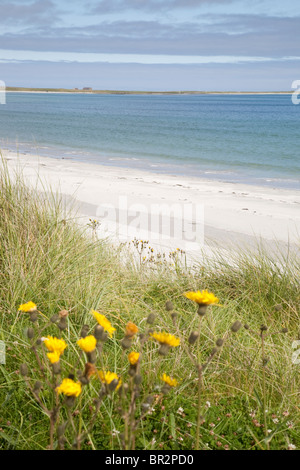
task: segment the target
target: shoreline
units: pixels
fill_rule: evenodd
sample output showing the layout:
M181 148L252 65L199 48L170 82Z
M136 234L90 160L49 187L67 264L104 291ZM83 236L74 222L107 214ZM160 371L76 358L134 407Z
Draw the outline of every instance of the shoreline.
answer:
M11 151L1 151L12 175L17 168L21 169L28 184L43 192L51 189L61 193L67 204L76 204L79 209L78 222L87 224L90 218L102 221L98 232L100 237L109 237L114 240L129 241L135 237L146 239L157 250L173 250L179 248L191 253L192 257L203 250L211 255L216 247L226 254L243 249L256 251L259 243L265 250L289 254L290 250L297 252L300 238L300 191L224 182L193 177L187 177L154 173L135 169L80 162L75 160L36 156L31 154L18 154ZM161 225L149 224L149 220L158 209L165 211L161 224L172 225L173 233L168 238ZM197 237L197 244L192 244Z

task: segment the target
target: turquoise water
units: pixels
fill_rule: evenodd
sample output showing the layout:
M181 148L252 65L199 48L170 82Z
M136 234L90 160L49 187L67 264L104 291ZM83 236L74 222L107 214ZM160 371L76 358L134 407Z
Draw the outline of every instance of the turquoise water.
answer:
M61 158L70 158L82 161L142 169L160 173L190 175L226 181L300 189L300 107L293 104L289 95L171 95L166 96L55 94L6 93L6 105L0 105L0 147Z

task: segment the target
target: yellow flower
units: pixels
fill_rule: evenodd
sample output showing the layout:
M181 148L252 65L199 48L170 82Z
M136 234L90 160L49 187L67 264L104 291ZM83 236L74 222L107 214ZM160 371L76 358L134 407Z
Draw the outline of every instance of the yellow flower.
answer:
M93 335L89 335L84 338L79 339L77 342L78 345L84 352L89 353L93 351L95 349L97 341L95 337Z
M128 322L126 326L126 336L132 337L138 332L138 328L134 323L130 322Z
M97 320L98 324L104 328L104 330L108 332L110 337L112 337L112 334L117 330L113 327L112 326L109 320L102 314L94 310L91 311L91 312L96 320Z
M162 377L161 376L161 380L165 382L165 383L171 387L177 386L178 384L177 380L172 378L168 376L164 373Z
M53 351L55 352L51 352L47 353L47 356L51 364L57 363L60 359L60 353L57 351Z
M213 293L206 291L208 290L202 290L204 291L191 292L193 291L184 293L184 296L193 301L199 304L205 305L218 304L219 300Z
M180 342L180 339L168 333L164 332L160 332L158 333L155 332L150 334L150 336L151 336L161 344L165 344L171 347L174 347L179 346Z
M136 365L138 362L140 354L137 352L131 352L128 356L129 361L131 365Z
M37 308L36 304L35 304L31 301L21 305L20 306L18 310L18 311L27 312L25 313L31 312L36 310Z
M117 375L118 374L109 371L105 372L103 371L99 371L98 373L101 381L104 383L108 385L114 380L118 380L118 384L116 388L116 390L120 387L122 382Z
M59 386L55 389L58 394L62 393L67 396L72 396L77 397L80 395L81 391L81 386L80 382L74 382L72 379L68 378L64 378L62 382L60 386Z
M54 353L55 352L59 353L59 355L63 354L64 350L67 346L66 342L62 339L59 339L55 337L49 336L48 336L44 341L46 347L49 351Z

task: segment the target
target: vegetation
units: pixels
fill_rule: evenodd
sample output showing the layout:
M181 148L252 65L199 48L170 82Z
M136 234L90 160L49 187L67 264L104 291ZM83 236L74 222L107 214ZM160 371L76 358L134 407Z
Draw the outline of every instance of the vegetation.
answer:
M6 363L0 365L0 449L120 449L153 449L157 450L196 449L299 449L299 362L294 346L299 338L299 266L294 258L272 260L259 250L256 257L239 252L235 259L227 260L219 256L202 264L186 267L182 260L184 253L156 257L152 250L141 252L141 245L134 241L133 249L137 248L137 256L131 255L127 245L116 248L106 241L95 238L97 220L82 228L77 226L58 195L49 196L27 188L21 174L10 177L4 163L0 175L0 337L6 347Z

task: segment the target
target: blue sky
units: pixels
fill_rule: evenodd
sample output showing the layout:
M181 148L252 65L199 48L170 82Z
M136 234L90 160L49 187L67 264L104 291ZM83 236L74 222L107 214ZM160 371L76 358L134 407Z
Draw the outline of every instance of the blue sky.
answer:
M10 86L55 87L79 88L90 86L96 89L153 90L220 90L255 91L290 90L292 82L300 78L300 2L296 0L254 0L250 1L236 0L71 0L0 0L0 79Z

